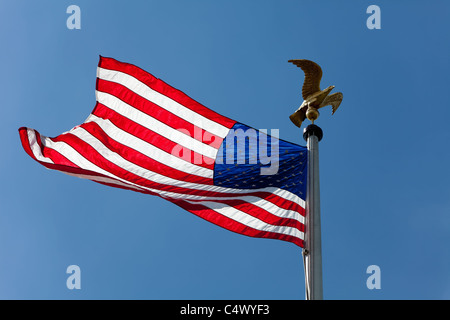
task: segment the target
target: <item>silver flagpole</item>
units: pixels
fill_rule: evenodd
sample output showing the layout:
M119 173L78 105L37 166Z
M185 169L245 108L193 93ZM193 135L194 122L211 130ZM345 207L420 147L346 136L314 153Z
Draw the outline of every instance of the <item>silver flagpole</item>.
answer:
M303 250L303 254L305 270L305 278L306 300L323 300L322 263L321 232L320 209L320 197L319 174L319 154L318 145L323 136L321 128L316 125L312 124L304 129L303 136L307 143L308 155L307 184L306 212L305 235L305 247Z
M320 83L322 76L322 69L318 64L312 61L303 59L295 59L287 61L301 68L305 72L305 77L302 89L303 102L297 110L288 117L299 129L305 119L311 120L312 124L307 126L304 130L303 136L307 143L308 156L306 208L305 231L305 238L303 254L305 273L306 300L323 300L322 264L321 232L320 209L319 168L319 158L318 145L323 136L322 129L313 123L319 117L319 113L318 109L330 105L332 108L332 115L337 110L343 99L343 94L340 92L329 94L336 86L330 86L323 90L320 89Z

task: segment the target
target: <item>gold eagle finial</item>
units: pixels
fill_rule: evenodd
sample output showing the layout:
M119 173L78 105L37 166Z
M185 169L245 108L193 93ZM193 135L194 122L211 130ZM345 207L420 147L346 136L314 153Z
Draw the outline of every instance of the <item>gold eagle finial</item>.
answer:
M343 99L343 94L340 92L329 95L334 86L330 86L322 91L320 88L320 83L322 76L322 70L320 66L313 61L302 59L288 60L300 68L305 72L305 77L302 89L302 95L304 100L300 107L290 116L291 121L300 128L302 123L307 117L313 124L319 115L318 109L330 105L332 106L332 115L336 111Z

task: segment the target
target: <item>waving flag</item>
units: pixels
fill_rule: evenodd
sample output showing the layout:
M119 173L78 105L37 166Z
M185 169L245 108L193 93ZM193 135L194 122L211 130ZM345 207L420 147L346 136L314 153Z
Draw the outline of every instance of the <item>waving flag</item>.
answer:
M106 185L159 196L210 222L232 231L249 236L285 240L303 247L304 230L307 148L278 139L276 134L269 135L263 130L257 130L216 113L145 71L131 64L120 62L111 58L100 57L97 73L96 94L97 105L84 123L54 138L43 136L33 129L23 127L19 129L22 145L29 155L47 168L60 171L70 175L91 180Z

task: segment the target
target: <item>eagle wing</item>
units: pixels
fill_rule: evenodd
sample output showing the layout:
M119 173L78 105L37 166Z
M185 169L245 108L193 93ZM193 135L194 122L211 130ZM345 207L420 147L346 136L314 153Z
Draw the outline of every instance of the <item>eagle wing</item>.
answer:
M320 108L330 105L332 106L332 115L335 112L341 103L343 99L343 95L341 92L337 92L326 97L319 107Z
M302 93L303 99L305 99L312 94L316 92L320 91L320 83L322 75L322 71L320 66L314 62L309 60L301 59L296 59L287 61L290 62L301 68L305 72L305 77L302 89Z

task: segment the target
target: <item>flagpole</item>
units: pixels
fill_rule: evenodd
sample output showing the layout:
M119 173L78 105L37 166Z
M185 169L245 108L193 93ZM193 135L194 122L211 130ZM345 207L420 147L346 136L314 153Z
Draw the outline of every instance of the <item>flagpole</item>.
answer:
M322 261L321 234L320 207L319 165L319 154L318 145L323 136L323 131L317 125L311 124L304 129L303 138L307 141L308 157L307 186L305 236L305 246L303 253L305 272L305 282L306 300L323 300Z
M332 115L337 110L341 103L344 95L340 92L329 94L336 86L330 86L323 90L320 89L320 83L322 76L322 69L318 64L312 61L304 59L293 59L288 61L301 68L305 74L305 78L302 88L302 96L304 100L298 109L292 114L289 117L293 124L300 128L305 118L313 122L304 129L303 136L307 143L308 157L306 200L305 234L303 254L303 258L305 271L305 288L307 300L323 300L322 263L321 232L320 209L319 165L319 158L318 145L323 136L323 130L313 123L319 117L319 113L318 109L328 106L332 106Z

